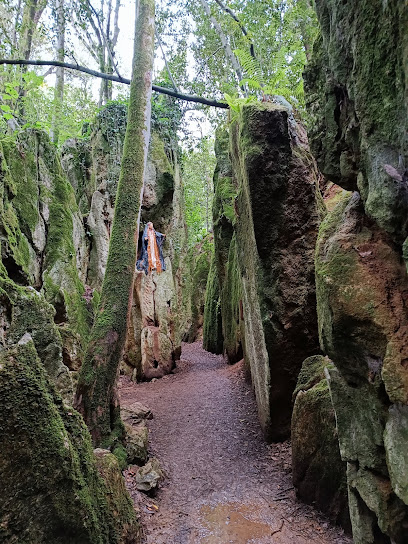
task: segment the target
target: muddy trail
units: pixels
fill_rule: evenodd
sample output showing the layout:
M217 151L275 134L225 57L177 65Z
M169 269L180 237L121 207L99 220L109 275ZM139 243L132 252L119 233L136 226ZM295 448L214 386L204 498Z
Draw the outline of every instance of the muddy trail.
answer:
M137 491L133 485L131 471L127 477L129 490L140 510L145 542L149 544L248 544L285 543L348 544L353 541L315 510L297 500L291 480L289 443L266 445L262 437L251 386L245 382L242 364L228 367L221 357L206 352L197 344L184 344L182 357L174 374L156 381L137 384L121 383L121 403L124 407L138 400L152 409L155 418L149 422L150 453L158 458L167 476L156 496L151 498Z

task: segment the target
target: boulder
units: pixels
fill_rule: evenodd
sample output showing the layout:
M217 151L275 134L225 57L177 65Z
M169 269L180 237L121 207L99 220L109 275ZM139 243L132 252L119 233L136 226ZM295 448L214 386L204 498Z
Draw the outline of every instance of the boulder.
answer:
M137 520L137 512L135 512L133 504L126 489L124 480L117 459L109 450L99 449L95 449L94 454L98 471L104 481L106 488L106 496L109 513L109 517L108 522L111 528L111 534L109 543L116 541L121 544L139 544L141 540L141 535L140 526Z
M0 541L12 544L40 544L44 543L69 544L80 542L84 544L137 544L139 540L139 529L132 503L125 489L122 477L116 461L110 454L103 470L106 481L98 473L89 433L80 415L74 409L65 407L61 398L50 384L30 336L26 334L17 345L11 346L0 353L0 409L2 416L0 427L0 438L2 446L0 453L0 472L2 476L2 490L0 496Z
M153 419L153 415L150 409L139 402L136 402L128 406L121 406L121 416L122 420L126 423L133 424L137 424L147 420Z
M315 506L327 514L336 522L342 525L346 530L350 530L350 523L348 505L346 470L346 463L341 460L335 414L325 373L325 368L333 368L333 364L328 358L321 355L317 355L304 360L294 394L295 401L292 417L291 436L293 481L299 497L304 501Z
M33 341L37 352L41 360L50 381L56 388L67 405L73 405L73 382L68 368L64 365L63 356L63 344L59 330L54 321L55 309L44 298L41 294L29 287L21 287L15 284L8 278L0 276L0 287L2 291L0 298L0 306L3 317L3 335L0 349L7 349L8 346L16 344L23 335L28 334Z
M143 423L136 426L127 424L125 424L126 434L126 446L127 460L129 464L137 464L142 465L148 460L148 429Z
M151 458L146 465L145 465L138 470L135 477L136 484L136 488L141 491L146 492L151 492L156 490L160 482L163 478L164 474L157 459L155 458Z
M404 364L407 354L408 321L406 299L408 291L408 280L404 264L393 240L365 214L360 195L355 193L336 206L321 224L316 252L316 284L321 348L336 365L328 369L327 374L337 425L341 457L348 464L347 477L351 523L355 544L385 542L390 539L397 544L406 542L408 523L408 506L402 480L407 458L403 443L406 432L403 405L407 403L408 377Z
M390 237L376 226L365 214L359 194L355 193L352 197L340 203L321 225L316 254L316 282L318 298L319 330L321 346L349 382L354 384L373 383L379 379L383 382L390 402L408 403L408 375L404 362L408 357L408 316L406 310L408 280L405 267Z

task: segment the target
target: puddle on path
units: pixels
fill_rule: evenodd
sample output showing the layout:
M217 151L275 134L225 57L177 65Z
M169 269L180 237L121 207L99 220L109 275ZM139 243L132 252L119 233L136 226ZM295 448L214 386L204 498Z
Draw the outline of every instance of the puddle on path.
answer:
M243 505L235 502L231 504L222 504L215 506L206 506L202 507L200 512L203 518L203 525L211 533L201 540L202 544L225 544L229 543L240 544L247 544L263 537L270 536L271 530L268 524L255 520L256 512L256 507L249 505Z
M206 505L200 508L200 522L205 529L201 533L196 542L200 544L259 544L275 542L280 543L293 542L293 538L288 537L286 529L283 522L272 523L270 516L268 520L262 519L262 511L265 511L259 505L253 504L231 503L223 503L214 506Z

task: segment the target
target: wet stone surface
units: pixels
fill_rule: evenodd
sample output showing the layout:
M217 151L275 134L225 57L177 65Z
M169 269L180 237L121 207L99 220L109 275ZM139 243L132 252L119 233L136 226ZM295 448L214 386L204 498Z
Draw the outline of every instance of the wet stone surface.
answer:
M197 344L184 344L182 357L174 374L155 381L135 385L125 380L121 383L121 404L125 407L137 401L149 407L154 412L154 418L148 422L151 456L157 456L167 476L155 497L147 496L137 491L135 483L135 472L131 467L127 472L127 487L140 510L146 544L253 544L282 543L351 544L352 540L315 510L297 500L291 479L289 443L266 445L261 433L251 386L245 382L242 365L227 366L221 357L206 352Z

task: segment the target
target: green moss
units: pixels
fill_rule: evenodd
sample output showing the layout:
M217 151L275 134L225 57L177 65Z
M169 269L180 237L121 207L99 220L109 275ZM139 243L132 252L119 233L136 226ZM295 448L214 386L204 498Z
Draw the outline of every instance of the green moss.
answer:
M151 136L150 147L150 157L160 171L167 172L172 175L174 174L172 166L166 154L163 141L157 133L153 132Z
M8 187L12 189L13 197L13 206L16 211L21 228L25 235L29 238L39 221L38 204L38 189L36 171L36 165L35 148L27 138L23 137L19 144L20 150L14 141L6 140L2 142L4 157L7 165L5 182Z
M188 342L194 342L197 338L199 331L203 324L203 320L205 301L207 280L210 268L210 263L213 257L214 249L212 236L208 236L190 249L187 259L189 263L188 268L192 277L185 283L185 287L191 307L191 324L188 336Z
M242 305L242 283L237 254L235 233L230 244L226 269L225 281L221 288L221 301L222 327L224 342L224 350L227 356L229 363L234 363L243 357L242 346L242 340L243 334L240 314Z
M327 367L333 368L333 365L328 357L320 355L308 357L303 363L298 378L297 384L293 395L294 399L300 390L306 391L312 388L320 382L327 385L324 370Z
M1 221L7 236L5 254L9 254L17 266L27 278L27 282L39 288L43 282L42 287L48 301L53 304L69 323L74 334L79 336L84 348L88 338L92 317L83 298L84 287L79 279L73 236L73 216L78 213L74 191L63 173L55 147L51 144L47 135L41 131L29 130L20 134L17 141L3 139L0 144L0 153L2 157L2 168L0 175L3 181L3 187L1 207ZM50 212L44 219L45 224L41 226L39 211L43 208ZM47 236L45 249L35 245L44 243ZM40 225L40 234L35 232ZM38 271L34 261L38 261Z
M82 399L81 408L95 444L99 443L111 434L120 418L120 413L114 394L114 386L116 382L118 369L126 339L128 310L132 292L136 257L136 241L140 204L140 197L144 182L145 168L145 145L147 116L149 112L150 89L146 76L152 72L154 29L150 22L154 19L154 0L140 0L139 5L139 15L135 33L135 43L144 44L134 57L128 116L116 202L115 213L112 228L106 270L102 288L101 300L84 360L78 382L78 393Z
M11 204L6 204L3 209L1 217L2 224L7 236L8 249L11 253L16 264L28 275L30 271L30 254L28 241L21 231L20 228L17 216Z
M87 544L119 544L121 529L117 520L113 524L112 515L132 518L131 511L116 513L110 512L107 497L108 490L96 468L89 434L80 416L71 408L65 408L55 390L49 386L45 372L37 356L33 343L30 341L2 353L0 357L1 411L3 415L0 431L2 444L8 444L0 453L0 464L2 475L0 540L10 542L28 543L53 542L57 544L71 544L78 541Z
M127 468L128 464L126 448L121 444L117 444L112 451L113 454L116 458L118 462L119 466L121 470L125 470Z
M209 269L205 294L204 318L203 329L203 345L204 349L215 354L219 354L223 352L222 322L219 291L219 280L214 255L213 255Z
M314 504L347 529L349 529L349 522L346 479L346 464L341 460L338 441L334 411L331 401L329 388L324 372L325 368L335 368L328 358L320 355L307 358L303 363L299 376L294 396L295 401L292 418L292 434L291 438L292 448L293 481L299 495L305 502Z
M407 269L407 273L408 271L408 239L407 237L403 245L403 258L405 262Z
M398 244L402 244L407 234L407 207L404 184L395 179L385 171L384 166L389 165L403 173L403 157L407 155L407 110L406 91L408 39L406 29L408 20L405 6L398 0L390 0L385 3L380 0L350 0L340 5L334 0L323 0L316 5L322 36L314 46L313 57L305 72L308 109L312 118L309 134L312 148L321 170L330 180L349 190L359 190L365 203L365 212L390 234Z

